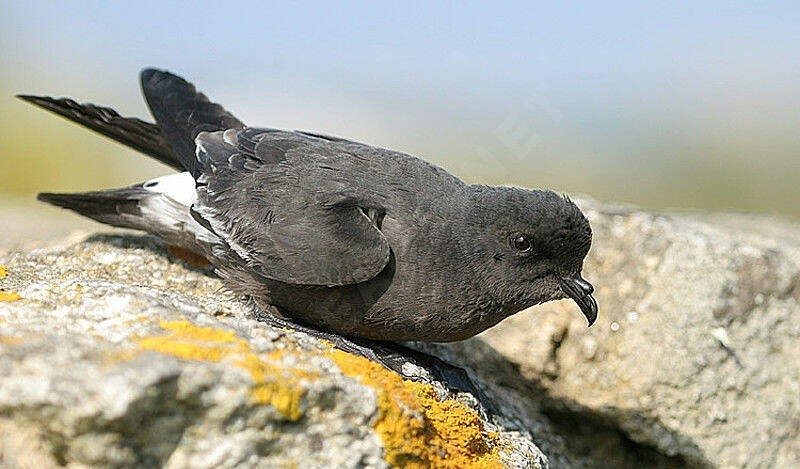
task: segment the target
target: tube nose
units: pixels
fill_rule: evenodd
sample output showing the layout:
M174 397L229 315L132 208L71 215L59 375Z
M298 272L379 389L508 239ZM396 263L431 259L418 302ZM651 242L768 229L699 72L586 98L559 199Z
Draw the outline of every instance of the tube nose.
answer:
M595 322L598 312L598 307L596 301L592 295L594 289L592 285L580 276L580 272L561 278L561 286L564 293L575 301L585 316L590 326Z
M593 294L594 290L594 286L584 279L582 277L580 274L576 274L573 278L576 285L587 295Z

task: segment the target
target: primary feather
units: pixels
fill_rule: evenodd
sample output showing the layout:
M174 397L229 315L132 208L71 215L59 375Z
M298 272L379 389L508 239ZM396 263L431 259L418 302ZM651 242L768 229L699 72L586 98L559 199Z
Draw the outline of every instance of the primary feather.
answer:
M59 115L88 128L150 156L167 165L179 170L184 169L178 160L172 146L163 136L157 125L135 118L121 116L113 109L88 103L80 104L68 98L54 98L45 96L17 95L18 98Z

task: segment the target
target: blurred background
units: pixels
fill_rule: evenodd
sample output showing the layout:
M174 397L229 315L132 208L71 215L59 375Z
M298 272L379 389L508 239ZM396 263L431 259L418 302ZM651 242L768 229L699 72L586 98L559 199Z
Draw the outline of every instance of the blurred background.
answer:
M6 226L28 223L28 231L60 219L56 209L35 208L36 191L77 191L124 185L167 172L167 168L65 121L12 98L15 93L49 94L114 106L122 115L148 116L138 88L138 70L152 64L184 75L246 122L258 125L321 131L407 152L437 163L470 182L543 187L652 208L686 208L764 212L800 218L800 4L793 2L604 2L603 6L566 2L493 2L487 5L408 3L394 7L364 2L338 5L249 2L103 2L99 1L13 2L1 1L0 30L0 206L6 207Z

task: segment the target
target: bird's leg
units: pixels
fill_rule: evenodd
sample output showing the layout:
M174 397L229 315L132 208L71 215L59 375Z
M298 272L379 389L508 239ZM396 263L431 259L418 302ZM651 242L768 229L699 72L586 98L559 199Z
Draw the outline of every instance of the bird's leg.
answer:
M273 305L268 310L255 305L254 310L256 320L278 328L292 329L329 342L338 349L373 361L407 379L429 383L435 381L442 383L452 391L470 393L489 411L495 407L482 390L474 384L465 369L450 364L437 357L396 342L372 340L345 336L332 332L306 326L291 320ZM422 376L403 366L410 363L427 371L430 376ZM277 311L271 311L274 307Z

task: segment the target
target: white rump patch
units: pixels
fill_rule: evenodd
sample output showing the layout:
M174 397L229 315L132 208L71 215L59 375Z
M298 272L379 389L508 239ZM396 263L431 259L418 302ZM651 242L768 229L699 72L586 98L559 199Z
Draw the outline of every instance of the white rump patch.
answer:
M144 183L143 187L147 190L151 192L162 194L186 207L190 207L197 201L196 184L194 179L188 171L176 174L172 174L152 179Z

